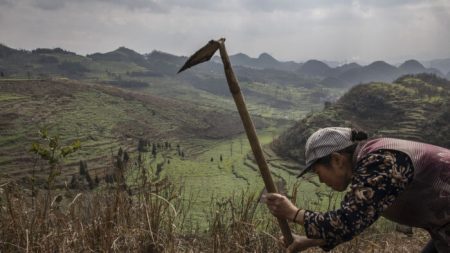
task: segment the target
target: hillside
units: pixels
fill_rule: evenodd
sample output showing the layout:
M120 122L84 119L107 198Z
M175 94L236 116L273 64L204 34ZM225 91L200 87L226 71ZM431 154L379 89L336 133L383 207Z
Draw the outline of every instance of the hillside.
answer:
M138 93L107 86L83 82L64 80L26 80L22 81L0 81L0 164L2 168L1 173L5 173L11 176L22 176L32 171L34 159L29 151L32 142L38 139L38 130L45 127L49 129L51 133L57 133L61 135L61 139L68 142L75 139L80 139L83 149L68 162L67 170L62 173L67 176L74 172L72 167L78 164L79 159L88 160L91 168L103 174L101 169L108 165L111 158L111 152L121 146L132 150L136 149L139 139L149 140L151 143L167 141L183 141L197 139L203 139L207 140L229 138L243 132L243 127L237 114L233 111L228 111L212 107L200 107L189 102L165 98L146 93ZM254 117L256 127L266 127L265 121L258 117Z
M450 100L450 81L428 74L402 76L393 83L374 83L358 85L354 87L341 97L336 103L327 105L324 110L310 114L281 135L272 145L273 149L280 155L294 159L303 164L304 158L304 146L309 135L320 128L330 126L339 126L358 127L366 131L373 137L378 136L402 138L425 142L446 147L450 147Z

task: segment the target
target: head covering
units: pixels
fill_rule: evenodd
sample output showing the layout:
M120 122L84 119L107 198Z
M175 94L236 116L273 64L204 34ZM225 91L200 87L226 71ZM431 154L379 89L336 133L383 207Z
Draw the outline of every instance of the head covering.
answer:
M303 169L298 177L302 176L311 169L311 167L317 160L321 158L329 155L334 152L342 150L354 144L352 140L352 131L350 128L336 127L329 127L320 129L312 134L308 139L305 146L305 158L306 164L304 169Z

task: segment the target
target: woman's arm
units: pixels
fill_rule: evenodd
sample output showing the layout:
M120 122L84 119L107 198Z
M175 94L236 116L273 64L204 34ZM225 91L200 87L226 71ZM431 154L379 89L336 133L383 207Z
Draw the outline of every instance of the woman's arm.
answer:
M333 248L338 244L351 239L373 223L381 214L386 208L392 204L399 192L403 191L407 184L412 181L413 173L413 169L412 164L408 156L403 153L394 151L382 151L368 155L358 163L350 188L341 204L341 208L337 210L324 213L300 210L295 222L305 226L305 230L308 238L321 239L327 242L321 247L327 251ZM267 204L272 214L278 217L288 219L292 221L298 209L285 197L278 194L267 194ZM391 175L396 174L395 178Z

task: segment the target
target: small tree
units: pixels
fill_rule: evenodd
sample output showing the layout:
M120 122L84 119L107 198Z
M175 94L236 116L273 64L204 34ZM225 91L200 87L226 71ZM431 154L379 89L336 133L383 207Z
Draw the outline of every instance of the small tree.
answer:
M86 180L88 183L89 187L91 190L95 188L95 185L93 180L92 179L88 170L86 170L86 172L85 176Z
M155 158L157 154L157 148L155 144L153 144L152 149L152 154Z
M123 159L124 163L127 163L128 162L130 157L129 156L128 152L126 151L124 151Z
M143 139L139 139L138 142L138 146L137 148L139 152L144 152L144 141Z
M50 201L52 197L52 190L53 184L57 176L61 174L61 164L66 156L75 152L81 147L79 139L73 142L73 143L67 146L62 146L60 142L59 135L49 136L47 129L41 129L39 132L41 139L41 143L37 142L32 142L31 152L37 155L42 159L47 161L49 165L49 173L47 181L47 196L46 200L44 204L44 217L46 217L48 209L50 205ZM32 191L34 194L34 183L32 186Z
M80 160L79 167L79 175L85 175L87 170L87 162L82 160Z
M43 144L36 142L32 142L31 152L35 153L42 159L48 161L50 168L48 179L47 183L50 190L52 184L57 176L61 174L61 164L65 157L75 152L81 147L79 139L73 142L73 143L67 146L61 146L60 139L59 135L49 136L47 129L41 129L39 132L42 141L47 144Z

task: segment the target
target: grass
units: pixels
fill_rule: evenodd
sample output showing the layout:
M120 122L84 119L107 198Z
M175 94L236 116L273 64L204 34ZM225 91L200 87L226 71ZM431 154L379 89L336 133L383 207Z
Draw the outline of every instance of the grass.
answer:
M1 94L0 95L0 102L14 101L15 100L27 98L24 96L18 96L17 94L11 93L7 94L9 93L3 93Z
M274 218L270 215L264 205L260 205L258 195L249 191L236 191L223 198L212 194L209 203L203 207L205 227L200 227L188 219L196 196L183 194L186 183L173 181L161 188L157 187L157 182L142 176L131 196L120 184L108 184L95 191L83 191L68 189L44 191L38 190L33 196L28 188L17 185L14 181L3 183L0 188L0 251L11 252L84 252L88 251L101 252L235 252L279 252L282 248L277 238L280 233ZM409 252L419 250L426 242L428 238L423 231L416 230L414 237L406 238L397 233L381 231L379 225L375 225L370 230L351 241L338 246L333 252L349 252L356 250L383 252ZM306 252L321 252L321 249L311 249ZM297 225L293 231L303 234Z

